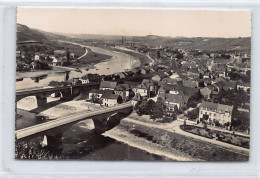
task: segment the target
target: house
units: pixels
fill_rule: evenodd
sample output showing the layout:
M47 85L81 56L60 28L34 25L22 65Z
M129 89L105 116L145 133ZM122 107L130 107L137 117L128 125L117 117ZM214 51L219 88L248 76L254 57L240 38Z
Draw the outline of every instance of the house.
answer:
M142 83L140 84L134 88L133 89L133 93L134 91L135 95L139 94L143 97L144 97L148 96L149 88L149 86L145 85L147 84Z
M116 75L118 75L120 79L125 78L126 78L127 74L123 72L121 72Z
M151 79L156 82L157 82L161 81L161 77L158 75L156 75L151 78Z
M134 88L140 84L140 82L126 81L124 81L124 84L127 84L130 88Z
M197 88L199 86L199 82L196 80L189 79L187 80L183 80L183 86L184 86L192 88Z
M178 80L177 79L169 78L163 78L162 81L163 82L167 84L171 84L174 85L178 84Z
M108 106L114 106L114 105L122 103L122 97L119 95L106 93L101 96L102 104L102 105L110 107Z
M108 94L113 94L113 91L109 90L105 90L95 89L91 89L89 92L89 99L95 98L100 99L102 95L107 93Z
M114 92L114 93L121 96L124 101L127 97L129 97L130 88L128 84L119 84L115 87Z
M234 90L235 89L237 85L235 81L230 81L224 84L226 85L223 87L223 90L227 91L230 90Z
M185 63L181 65L183 66L181 67L184 67L185 69L185 67L189 69L196 68L199 66L195 63Z
M74 53L70 53L70 58L73 59L75 58L75 54Z
M216 103L208 102L202 102L200 106L198 122L206 121L208 124L214 125L218 124L223 125L227 123L228 123L231 125L232 114L233 110L233 106L225 105Z
M40 60L40 53L38 52L36 52L34 56L34 60Z
M150 69L144 68L142 69L141 70L141 74L145 74L150 73Z
M89 82L100 82L102 78L101 76L97 74L93 74L90 73L85 75L81 78L87 79Z
M209 86L205 87L202 89L200 89L200 93L202 94L204 98L209 99L211 98L212 93L214 90L211 86L210 84Z
M221 81L218 82L211 85L213 86L218 90L216 91L220 92L226 84L225 82Z
M214 79L209 78L205 78L204 80L203 78L204 84L204 86L208 86L212 84L213 80Z
M114 90L117 84L117 82L105 81L101 81L100 85L100 89L103 90Z
M90 82L87 76L86 75L82 77L78 80L81 80L82 84L85 84L90 83Z
M78 79L80 78L71 78L73 79L68 79L70 80L66 81L72 83L72 85L80 85L83 83Z
M237 87L238 91L240 89L245 91L246 92L250 91L250 84L249 83L239 82L238 81Z
M16 51L16 57L21 57L21 51Z
M177 95L165 93L166 94L160 94L159 97L163 99L167 109L170 111L176 111L176 109L180 110L181 109L186 108L189 101L189 98L191 97L187 96L183 95L184 94L179 94Z
M174 79L180 78L180 77L178 73L172 73L171 77L170 75L169 78Z

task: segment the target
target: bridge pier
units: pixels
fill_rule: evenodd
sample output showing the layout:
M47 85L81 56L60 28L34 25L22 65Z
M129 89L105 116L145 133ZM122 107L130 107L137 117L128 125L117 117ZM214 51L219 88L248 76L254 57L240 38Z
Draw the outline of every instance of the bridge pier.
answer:
M47 139L47 146L49 150L53 153L57 155L60 155L62 153L63 147L62 137L62 133L58 133L60 134L52 135L46 135Z
M43 95L36 95L37 103L37 107L40 108L45 108L47 105L47 96Z
M94 131L99 134L101 134L108 130L107 125L107 118L103 118L101 119L92 119L95 127Z

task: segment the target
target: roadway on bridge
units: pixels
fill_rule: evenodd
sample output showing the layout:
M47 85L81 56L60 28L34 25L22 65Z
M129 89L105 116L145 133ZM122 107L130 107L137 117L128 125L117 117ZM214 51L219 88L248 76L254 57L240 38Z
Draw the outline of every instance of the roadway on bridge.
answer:
M15 131L15 133L16 139L20 139L23 138L42 132L59 127L63 125L64 125L81 121L91 117L104 114L110 112L118 110L132 107L132 104L128 103L124 103L124 104L117 105L115 106L102 109L94 111L90 111L86 110L79 112L75 114L68 115L60 118L40 124L39 124L29 127Z

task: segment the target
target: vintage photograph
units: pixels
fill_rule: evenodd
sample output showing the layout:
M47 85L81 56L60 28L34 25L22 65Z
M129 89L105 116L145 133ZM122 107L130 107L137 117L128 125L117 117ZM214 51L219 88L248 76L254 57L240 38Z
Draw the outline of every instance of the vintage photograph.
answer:
M18 7L16 29L16 76L15 111L15 159L24 160L83 160L116 161L121 160L134 161L248 161L250 156L250 97L251 49L251 14L250 10L175 9L71 8L35 7Z

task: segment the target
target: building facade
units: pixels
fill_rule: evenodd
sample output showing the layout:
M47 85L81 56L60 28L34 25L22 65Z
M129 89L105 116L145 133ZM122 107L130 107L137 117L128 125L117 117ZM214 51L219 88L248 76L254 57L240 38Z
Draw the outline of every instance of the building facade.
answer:
M217 123L223 125L227 123L231 124L233 108L233 106L226 105L209 102L202 102L200 106L199 115L198 121L200 122L204 121L208 123L209 124L214 125Z

